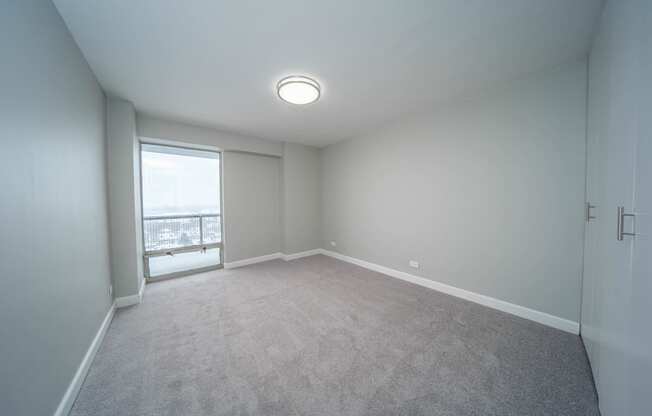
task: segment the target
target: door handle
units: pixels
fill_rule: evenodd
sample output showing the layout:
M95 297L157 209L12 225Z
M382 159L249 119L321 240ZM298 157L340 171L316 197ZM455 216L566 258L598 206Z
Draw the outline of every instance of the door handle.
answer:
M586 221L589 222L593 219L596 219L596 216L592 215L591 210L594 208L596 208L596 205L593 205L589 202L587 202L586 205Z
M636 236L637 234L633 232L632 233L624 232L624 225L625 217L635 217L635 214L625 213L624 207L618 207L617 230L617 240L622 242L625 236Z

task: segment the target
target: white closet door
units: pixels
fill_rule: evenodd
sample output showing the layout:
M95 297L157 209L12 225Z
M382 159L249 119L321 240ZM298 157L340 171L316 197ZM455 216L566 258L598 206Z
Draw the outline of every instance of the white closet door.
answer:
M639 99L637 104L638 126L638 138L635 180L635 191L634 206L636 235L633 242L631 311L628 342L628 365L629 381L627 385L627 402L630 406L628 415L652 415L652 381L650 376L652 372L652 28L652 5L648 3L637 12L642 29L638 39L640 54L639 58L640 66L638 83L639 87Z
M587 200L597 206L591 213L597 217L587 222L582 310L582 333L594 374L602 412L604 416L649 414L650 372L652 302L650 257L652 253L648 237L640 234L650 234L650 220L652 176L652 157L650 139L652 114L650 82L651 67L649 58L651 22L649 18L652 3L639 0L622 2L608 2L591 55L589 67L589 82L587 188ZM618 237L618 207L623 207L625 213L636 215L621 218L623 231L640 235Z

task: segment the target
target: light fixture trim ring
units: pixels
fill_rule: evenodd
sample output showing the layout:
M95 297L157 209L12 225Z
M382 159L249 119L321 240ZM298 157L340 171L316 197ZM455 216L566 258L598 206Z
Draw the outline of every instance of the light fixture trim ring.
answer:
M314 103L320 99L321 95L321 87L319 83L314 79L303 75L289 75L279 80L276 86L277 94L279 98L285 102L295 105L306 105ZM281 91L283 87L290 85L291 84L302 84L310 86L316 93L315 98L308 102L302 103L293 102L288 100L282 96Z

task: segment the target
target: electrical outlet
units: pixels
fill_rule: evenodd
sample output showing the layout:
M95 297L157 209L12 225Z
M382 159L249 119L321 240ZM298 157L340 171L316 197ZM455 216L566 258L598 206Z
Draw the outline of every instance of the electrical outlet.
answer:
M420 265L418 261L414 260L410 260L409 262L409 266L416 269L419 269Z
M330 244L332 247L336 247L336 245L337 245L335 241L331 241Z

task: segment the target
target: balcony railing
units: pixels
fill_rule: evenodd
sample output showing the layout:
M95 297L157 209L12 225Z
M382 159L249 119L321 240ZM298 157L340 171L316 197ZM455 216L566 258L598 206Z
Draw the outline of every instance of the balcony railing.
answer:
M145 255L152 256L205 249L217 247L221 247L222 243L221 220L220 214L197 214L195 215L149 216L143 219L143 227L145 247Z

